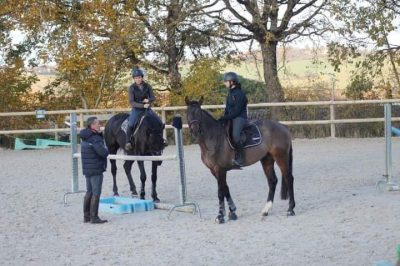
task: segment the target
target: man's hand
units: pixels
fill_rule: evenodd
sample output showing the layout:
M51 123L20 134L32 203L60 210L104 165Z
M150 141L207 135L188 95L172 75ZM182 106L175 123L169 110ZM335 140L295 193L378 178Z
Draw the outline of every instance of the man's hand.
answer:
M149 100L148 99L144 99L143 102L144 104L148 104L149 102Z
M147 109L150 107L150 104L146 103L145 105L144 103L144 108Z

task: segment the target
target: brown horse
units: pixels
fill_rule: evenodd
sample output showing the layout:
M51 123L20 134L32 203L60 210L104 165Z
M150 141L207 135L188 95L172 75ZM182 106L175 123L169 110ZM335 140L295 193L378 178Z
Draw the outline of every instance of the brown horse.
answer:
M226 179L227 171L234 169L232 162L235 153L229 144L226 132L225 126L216 120L207 112L201 109L202 98L198 101L191 101L186 97L187 111L187 117L191 135L198 139L198 142L201 149L201 158L203 162L210 170L213 175L217 180L218 186L219 212L215 220L218 223L224 223L225 219L225 197L229 207L229 220L237 220L236 207L230 194ZM278 181L274 169L274 163L276 162L282 172L281 198L286 200L289 196L289 207L287 213L288 217L295 215L294 209L295 203L293 185L292 165L293 161L291 136L289 130L284 125L273 121L264 120L257 122L262 136L262 141L259 145L245 149L244 155L245 167L260 161L262 165L264 172L268 179L269 191L267 202L261 213L263 216L267 216L272 207L276 186Z

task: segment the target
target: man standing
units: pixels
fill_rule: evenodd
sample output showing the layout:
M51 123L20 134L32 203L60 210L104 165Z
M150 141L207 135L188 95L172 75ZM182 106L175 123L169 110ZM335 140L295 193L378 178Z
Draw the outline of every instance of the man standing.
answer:
M103 177L103 172L106 172L108 151L105 146L102 133L100 133L100 125L99 120L95 117L89 117L86 124L88 126L79 133L82 140L81 147L81 154L83 173L85 175L86 179L87 192L84 198L83 208L84 214L84 223L90 222L94 224L104 223L108 220L103 220L98 217L99 201L102 187Z

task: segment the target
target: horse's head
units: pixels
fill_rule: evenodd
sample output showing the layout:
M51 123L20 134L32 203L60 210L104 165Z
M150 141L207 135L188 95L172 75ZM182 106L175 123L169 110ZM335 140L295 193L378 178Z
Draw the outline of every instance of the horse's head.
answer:
M157 119L151 115L146 115L139 130L137 134L136 145L137 143L136 149L138 153L143 154L153 153L162 151L165 147L165 142L163 136L164 125L159 123Z
M201 133L202 130L201 127L202 111L201 106L203 102L203 97L201 97L199 101L190 101L188 97L185 97L185 101L187 106L187 118L191 135L197 138Z

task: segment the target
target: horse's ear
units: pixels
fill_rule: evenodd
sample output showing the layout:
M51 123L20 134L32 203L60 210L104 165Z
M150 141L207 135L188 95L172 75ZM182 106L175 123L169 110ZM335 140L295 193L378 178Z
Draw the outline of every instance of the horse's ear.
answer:
M202 105L204 98L202 95L199 101L198 100L199 105Z
M186 95L185 97L185 101L186 105L189 105L190 103L190 101L188 97Z

